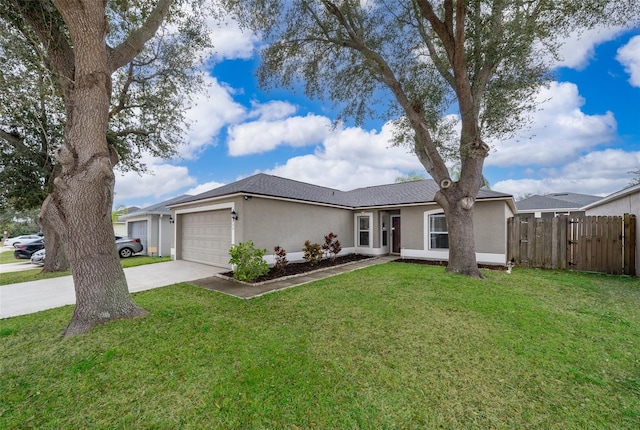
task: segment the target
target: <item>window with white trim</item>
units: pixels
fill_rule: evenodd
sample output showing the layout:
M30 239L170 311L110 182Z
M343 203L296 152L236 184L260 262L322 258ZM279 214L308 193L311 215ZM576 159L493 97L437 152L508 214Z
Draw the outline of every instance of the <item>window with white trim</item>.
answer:
M429 215L429 237L430 249L449 249L448 230L445 216L442 212L438 214L433 214Z
M364 216L357 216L358 236L358 246L363 247L369 247L371 243L370 218L369 214Z

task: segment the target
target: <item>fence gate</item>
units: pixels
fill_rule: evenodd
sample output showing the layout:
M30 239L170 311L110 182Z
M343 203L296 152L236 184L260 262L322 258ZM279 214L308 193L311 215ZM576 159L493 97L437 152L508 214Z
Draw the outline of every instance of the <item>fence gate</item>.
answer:
M513 259L518 265L542 268L567 269L615 274L635 275L635 215L627 214L623 217L603 216L575 217L562 216L551 218L513 217L508 220L508 260Z

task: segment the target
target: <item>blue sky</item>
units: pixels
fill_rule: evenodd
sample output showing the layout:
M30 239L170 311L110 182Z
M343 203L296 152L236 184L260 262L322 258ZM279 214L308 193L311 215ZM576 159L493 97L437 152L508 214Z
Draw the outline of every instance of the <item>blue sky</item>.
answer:
M188 112L191 128L177 158L167 161L144 155L150 174L116 173L116 192L114 206L146 206L183 194L196 194L259 172L271 174L343 190L394 182L395 178L413 172L426 173L417 159L403 148L390 147L389 142L394 130L384 120L370 120L359 128L348 122L336 128L331 127L337 113L330 105L306 98L303 93L280 90L264 91L258 88L254 73L259 61L255 48L261 42L253 34L241 32L232 21L215 29L216 50L207 69L209 89ZM628 172L640 169L640 28L630 29L611 29L589 32L580 38L569 39L563 49L563 58L556 68L556 80L538 95L540 109L533 114L531 127L520 132L515 139L490 143L493 149L485 163L485 174L493 189L517 196L566 191L604 196L627 186L633 175Z

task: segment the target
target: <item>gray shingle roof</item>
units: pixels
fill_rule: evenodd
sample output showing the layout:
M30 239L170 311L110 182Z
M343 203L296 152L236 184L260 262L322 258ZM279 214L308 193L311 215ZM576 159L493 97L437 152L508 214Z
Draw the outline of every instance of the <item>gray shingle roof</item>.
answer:
M168 206L178 203L182 200L186 198L192 196L186 195L182 195L138 210L134 212L128 213L119 217L118 219L125 220L129 218L147 215L170 215L171 211Z
M250 195L258 195L276 197L341 206L352 208L432 202L435 195L439 188L433 179L360 188L346 192L270 175L260 173L227 185L193 196L186 198L179 203L185 203L242 193ZM510 197L510 195L489 190L481 190L477 198L503 198Z
M601 197L597 196L573 193L554 193L546 195L534 195L520 201L516 202L516 206L519 212L524 211L539 211L559 209L577 209L601 199Z

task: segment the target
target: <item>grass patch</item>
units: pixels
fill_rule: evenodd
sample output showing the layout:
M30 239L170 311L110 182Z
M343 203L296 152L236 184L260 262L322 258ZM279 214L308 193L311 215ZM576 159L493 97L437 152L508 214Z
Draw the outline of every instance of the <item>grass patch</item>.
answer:
M136 294L134 299L151 313L143 318L115 322L95 328L91 333L63 340L58 336L72 315L72 306L0 321L0 420L5 428L215 428L242 429L535 428L547 429L632 428L640 427L640 281L636 279L566 272L520 269L511 274L487 271L484 282L448 274L440 267L387 263L250 300L239 300L184 283Z
M120 259L122 267L125 268L134 267L144 265L157 263L171 261L171 257L169 256L161 257L138 255L124 259Z
M41 268L33 268L35 269L13 272L3 273L0 279L0 285L5 285L26 282L53 278L70 275L71 271L48 273L43 273ZM120 260L122 267L125 268L170 261L171 257L158 257L144 256L140 255ZM25 260L14 260L17 261L27 261Z
M25 260L20 260L15 258L14 255L13 250L9 250L11 251L6 251L0 252L0 264L3 264L14 263L22 261L27 261Z

